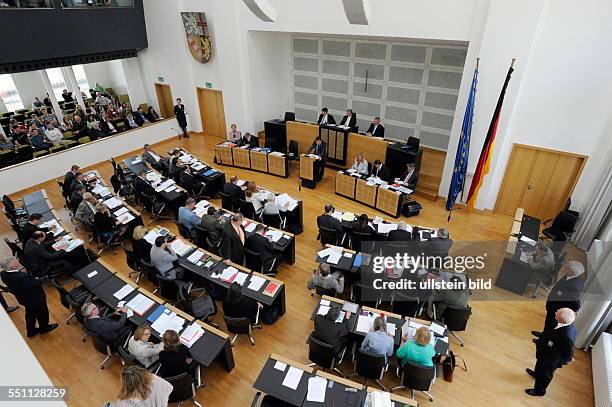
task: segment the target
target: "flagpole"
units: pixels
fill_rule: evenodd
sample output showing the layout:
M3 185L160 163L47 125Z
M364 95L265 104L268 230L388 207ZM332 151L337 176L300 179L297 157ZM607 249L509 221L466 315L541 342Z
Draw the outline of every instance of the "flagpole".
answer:
M461 201L463 201L464 194L465 190L465 186L466 178L464 175L462 186L461 195ZM479 68L479 63L480 59L479 56L476 60L476 69L478 72ZM449 215L449 220L450 218L450 213Z

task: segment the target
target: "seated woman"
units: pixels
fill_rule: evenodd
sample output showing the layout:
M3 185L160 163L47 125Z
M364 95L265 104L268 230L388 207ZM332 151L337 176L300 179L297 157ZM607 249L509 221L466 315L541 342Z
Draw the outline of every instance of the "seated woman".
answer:
M150 255L152 245L146 240L144 238L147 233L146 227L142 226L138 226L133 230L132 241L132 248L134 255L137 259L145 261L146 263L150 263L151 260Z
M250 191L246 191L245 196L245 200L248 202L252 203L253 206L256 214L260 215L263 209L263 202L259 193L255 193L255 194Z
M102 241L108 241L116 232L121 237L127 230L127 226L123 225L120 226L120 219L113 219L109 209L104 203L99 202L95 207L96 211L94 218L94 226Z
M227 295L222 304L225 316L233 318L239 318L246 317L254 324L258 323L257 319L258 312L263 306L259 303L248 297L242 295L242 287L238 284L234 282L230 286L228 290Z
M155 122L161 119L161 118L151 105L150 107L149 105L146 115L145 114L146 118L151 122Z
M165 348L163 343L154 344L149 341L151 334L151 330L149 326L145 325L138 326L133 335L128 342L128 352L141 363L145 367L149 367L159 359L159 353Z
M373 227L369 225L369 219L367 215L368 214L361 214L358 218L358 219L353 222L353 231L361 233L374 233L375 231Z
M362 175L368 175L368 163L365 159L362 153L359 153L356 157L356 158L351 168L351 170L353 170L358 173Z
M431 332L428 327L422 326L416 330L414 338L408 341L406 335L402 339L402 343L396 353L396 355L402 367L408 362L410 362L424 366L434 366L432 358L437 354L430 342L431 340Z
M189 373L193 375L193 369L191 365L193 361L187 347L180 343L180 338L177 332L172 330L167 330L162 337L164 349L159 354L159 359L161 366L159 374L163 377L173 377L185 373Z
M174 387L165 380L141 367L137 366L127 366L123 368L121 376L121 389L119 393L118 400L110 404L110 407L126 407L149 406L167 406L169 397Z
M371 331L366 334L361 346L361 350L385 357L385 360L388 364L388 358L393 355L394 341L393 337L388 334L385 320L381 317L375 317Z

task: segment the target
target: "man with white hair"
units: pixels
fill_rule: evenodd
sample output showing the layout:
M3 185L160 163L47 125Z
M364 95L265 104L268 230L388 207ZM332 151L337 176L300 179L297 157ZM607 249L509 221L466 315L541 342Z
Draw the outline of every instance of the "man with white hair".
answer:
M444 228L440 228L437 232L437 236L430 238L428 242L424 242L426 249L426 253L430 256L435 257L440 256L438 257L444 258L448 256L449 251L452 246L453 242L449 237L448 229Z
M398 228L389 232L387 239L389 241L408 241L412 240L412 233L408 231L408 225L403 221L398 222Z
M25 271L23 267L15 257L8 257L0 260L0 276L11 292L25 309L25 314L27 337L32 337L39 333L44 334L58 328L58 323L49 324L49 314L47 305L45 292L42 286L43 280L36 278Z
M536 249L528 258L527 262L531 269L538 272L551 272L554 264L554 255L551 248L543 241L539 240L536 244Z
M81 308L81 312L84 318L84 326L91 331L99 336L103 339L109 342L114 342L124 337L124 334L130 330L130 326L125 326L127 318L127 307L117 308L113 314L106 316L100 316L100 311L96 304L91 302L86 302Z
M527 389L524 392L531 396L544 396L556 370L571 362L573 358L576 335L576 331L573 324L575 319L575 312L569 308L560 308L555 313L556 326L546 329L540 336L536 343L536 364L534 369L526 369L527 373L535 379L535 383L533 388Z
M583 264L577 261L569 261L563 267L561 271L564 274L551 289L546 302L546 317L544 326L544 330L556 326L555 315L556 311L562 308L569 308L576 313L580 308L580 298L584 285L584 279L581 277L585 270ZM532 334L538 338L542 333L537 331L532 331Z

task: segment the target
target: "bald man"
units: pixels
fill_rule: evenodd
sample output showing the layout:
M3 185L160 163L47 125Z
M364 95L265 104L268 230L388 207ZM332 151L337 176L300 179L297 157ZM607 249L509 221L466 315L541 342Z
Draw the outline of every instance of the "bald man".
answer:
M547 387L552 380L555 371L573 360L576 331L574 325L575 315L574 311L569 308L561 308L555 312L556 326L545 330L538 339L536 345L536 362L535 369L526 369L527 373L535 379L535 383L533 388L527 389L524 392L531 396L545 396Z

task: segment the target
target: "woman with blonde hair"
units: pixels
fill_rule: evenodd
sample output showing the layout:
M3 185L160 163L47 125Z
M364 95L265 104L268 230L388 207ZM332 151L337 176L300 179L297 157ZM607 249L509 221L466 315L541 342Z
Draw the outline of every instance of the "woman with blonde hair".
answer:
M117 401L111 404L111 407L167 407L169 396L173 389L172 385L165 380L149 372L144 368L137 366L127 366L123 368L121 376L121 388Z
M159 353L165 348L163 343L154 344L149 341L151 334L151 328L146 325L142 325L137 327L133 335L128 342L128 349L129 353L147 368L157 361L159 358Z
M396 353L396 355L402 367L405 363L410 362L424 366L433 366L433 361L432 359L436 353L431 343L432 334L428 327L422 326L416 330L415 336L409 342L407 336L402 337L402 343Z
M150 254L152 246L148 241L144 239L144 238L147 233L146 227L142 226L138 226L134 228L132 235L132 248L134 255L136 259L141 260L147 263L151 262L150 261Z

